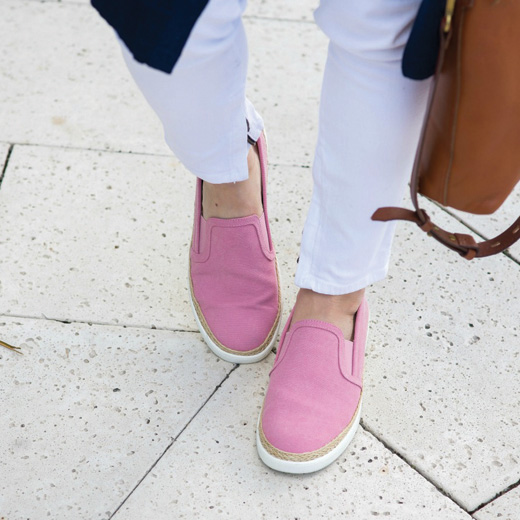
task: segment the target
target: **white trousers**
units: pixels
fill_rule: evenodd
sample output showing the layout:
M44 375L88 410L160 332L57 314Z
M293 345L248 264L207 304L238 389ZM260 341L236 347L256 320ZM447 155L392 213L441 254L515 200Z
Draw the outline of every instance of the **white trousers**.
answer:
M322 0L315 14L316 22L330 40L320 102L318 139L313 167L313 193L305 223L295 281L297 286L326 294L343 294L355 291L384 278L387 272L395 224L372 221L370 217L379 206L400 205L410 176L431 80L415 81L402 76L401 65L402 53L421 0ZM136 62L122 43L123 52L128 68L142 92L163 123L166 141L174 153L193 174L211 183L225 183L248 178L247 158L248 146L246 134L256 141L263 128L263 120L245 96L248 52L242 17L247 0L211 0L196 24L172 73L167 74Z

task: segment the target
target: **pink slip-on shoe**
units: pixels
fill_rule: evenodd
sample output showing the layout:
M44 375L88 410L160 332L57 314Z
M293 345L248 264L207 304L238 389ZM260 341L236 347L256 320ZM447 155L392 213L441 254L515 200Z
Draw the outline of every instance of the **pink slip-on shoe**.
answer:
M190 267L189 272L190 300L196 321L203 338L214 353L226 361L236 363L251 363L261 360L269 354L275 342L281 318L281 297L278 268L267 215L267 162L265 137L263 133L257 142L261 168L263 213L261 217L255 215L227 219L212 217L205 219L202 215L202 181L197 178L193 235L190 247Z
M290 325L294 308L283 331L257 427L257 447L260 458L268 466L276 470L289 473L309 473L326 467L341 455L353 438L360 420L361 412L363 367L369 315L367 302L364 298L355 316L354 341L345 340L340 329L332 324L317 320L302 320Z

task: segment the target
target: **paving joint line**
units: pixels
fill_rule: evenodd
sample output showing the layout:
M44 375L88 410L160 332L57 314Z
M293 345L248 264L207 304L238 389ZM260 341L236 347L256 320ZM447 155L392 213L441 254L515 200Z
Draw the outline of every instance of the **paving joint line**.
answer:
M481 504L475 509L470 512L471 515L479 511L507 493L514 489L518 487L520 487L520 480L516 482L507 487L503 490L497 493L490 499L486 501Z
M153 153L140 151L136 152L124 150L107 149L103 148L74 146L54 144L38 143L16 142L12 145L20 146L49 148L56 149L73 150L77 151L100 152L116 154L141 155L146 156L158 157L175 158L173 154Z
M173 328L165 327L158 327L154 325L149 326L145 325L117 324L106 322L100 322L84 320L68 320L48 317L42 314L41 316L24 315L20 314L12 314L0 313L0 317L38 320L47 321L52 321L64 324L83 324L101 326L118 327L128 329L135 329L154 330L175 332L192 333L200 332L196 328L192 329Z
M171 441L160 456L158 458L150 467L143 476L131 490L128 494L115 510L110 515L107 520L111 520L124 505L135 491L152 471L181 435L202 410L230 376L233 372L239 368L240 364L235 364L226 375L223 379L214 389L209 396L177 434Z
M302 23L306 24L315 25L314 20L295 19L289 18L272 17L263 15L259 15L249 14L251 15L244 14L243 19L251 19L265 21L275 21L279 22L298 23Z
M425 472L420 469L399 452L388 442L384 440L379 436L369 427L367 425L363 419L361 419L360 424L364 430L370 434L383 444L384 447L399 458L404 462L433 486L434 486L436 490L447 498L463 511L471 515L471 513L456 499L443 489L431 479L429 477Z
M131 151L108 149L73 146L59 145L40 143L8 143L5 141L0 141L3 144L8 144L12 147L16 146L23 147L25 146L30 147L36 147L77 151L98 152L116 154L121 154L152 157L171 158L177 160L173 153L170 154L154 153L138 151ZM269 161L269 166L284 167L294 167L304 169L311 169L311 165L307 164L276 162ZM40 1L38 0L29 0L32 1ZM182 165L182 164L179 160L179 164Z
M15 145L12 143L10 143L8 149L0 176L0 189L4 178L12 153L13 149Z

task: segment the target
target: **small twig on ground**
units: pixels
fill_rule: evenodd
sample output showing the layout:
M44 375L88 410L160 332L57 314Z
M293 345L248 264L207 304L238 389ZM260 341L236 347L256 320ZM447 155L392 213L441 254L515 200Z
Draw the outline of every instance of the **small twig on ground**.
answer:
M0 346L2 346L6 348L19 354L23 355L23 352L20 351L21 347L13 346L1 340L0 341Z

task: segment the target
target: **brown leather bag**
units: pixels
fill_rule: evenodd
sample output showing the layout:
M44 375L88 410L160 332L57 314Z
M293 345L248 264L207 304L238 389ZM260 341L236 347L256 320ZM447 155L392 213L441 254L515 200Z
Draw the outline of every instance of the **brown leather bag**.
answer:
M441 46L410 182L411 196L415 211L402 208L379 208L371 219L383 221L399 219L412 221L431 236L468 259L496 254L509 247L520 238L520 217L504 232L493 239L478 243L470 235L447 232L432 223L425 211L419 207L417 192L446 206L477 214L493 213L505 200L520 179L520 0L456 0L448 0L444 19L441 24Z

